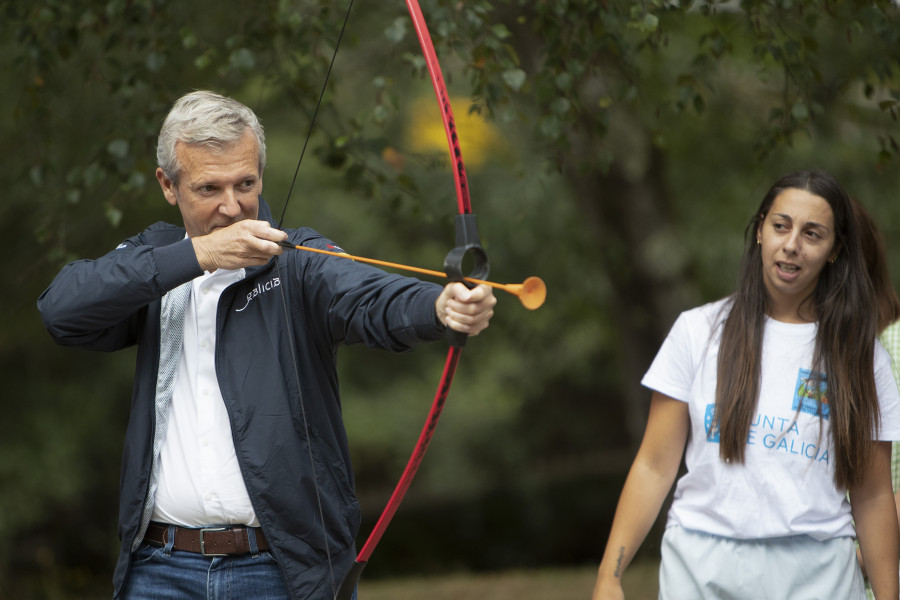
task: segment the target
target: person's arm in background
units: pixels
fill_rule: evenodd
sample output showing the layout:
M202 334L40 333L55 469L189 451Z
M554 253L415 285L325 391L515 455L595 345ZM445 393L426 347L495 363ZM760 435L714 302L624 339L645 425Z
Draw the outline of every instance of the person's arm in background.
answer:
M890 480L890 468L891 446L890 442L876 442L875 457L864 473L861 483L850 490L851 507L856 527L860 553L864 562L869 580L876 599L896 599L900 593L900 571L897 566L900 559L900 527L898 523L896 496L892 492Z

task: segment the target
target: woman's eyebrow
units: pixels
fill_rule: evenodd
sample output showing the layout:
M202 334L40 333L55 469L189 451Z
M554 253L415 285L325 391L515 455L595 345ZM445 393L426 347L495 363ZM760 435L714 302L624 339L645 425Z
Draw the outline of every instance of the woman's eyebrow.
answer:
M809 221L804 224L805 227L814 227L830 231L830 228L825 225L818 222L813 221ZM789 215L781 213L773 213L773 215L784 219L793 222L793 218Z

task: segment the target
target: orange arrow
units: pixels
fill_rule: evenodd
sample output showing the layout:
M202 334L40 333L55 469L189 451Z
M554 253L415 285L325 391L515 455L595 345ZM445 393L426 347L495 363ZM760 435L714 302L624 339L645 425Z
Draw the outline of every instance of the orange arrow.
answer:
M467 277L462 278L466 281L477 284L482 284L505 291L518 297L523 306L531 311L539 308L546 300L546 284L537 276L528 277L522 284L503 284ZM438 271L354 255L342 252L334 252L310 247L295 245L288 242L275 242L283 247L333 256L376 265L399 269L442 278L448 278L445 273Z

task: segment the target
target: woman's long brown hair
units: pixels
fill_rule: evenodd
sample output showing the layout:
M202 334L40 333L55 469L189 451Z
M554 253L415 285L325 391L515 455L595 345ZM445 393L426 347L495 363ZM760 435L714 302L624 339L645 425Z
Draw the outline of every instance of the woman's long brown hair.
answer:
M857 222L864 259L874 288L878 310L878 319L877 332L879 336L887 326L900 319L900 301L893 287L888 269L886 249L883 237L876 223L864 206L858 200L851 198L855 217Z
M878 319L874 289L863 256L859 230L849 196L832 176L820 171L801 171L784 176L771 187L745 231L745 248L741 263L739 283L723 325L717 367L718 379L713 427L719 427L720 457L727 462L744 463L747 439L760 392L762 339L770 301L763 281L761 251L756 241L757 232L775 198L786 189L804 190L827 201L834 215L836 260L823 268L812 296L818 321L818 326L811 370L825 373L828 387L830 431L834 446L834 483L840 489L849 488L859 483L866 467L873 456L873 445L880 417L874 374L874 350Z

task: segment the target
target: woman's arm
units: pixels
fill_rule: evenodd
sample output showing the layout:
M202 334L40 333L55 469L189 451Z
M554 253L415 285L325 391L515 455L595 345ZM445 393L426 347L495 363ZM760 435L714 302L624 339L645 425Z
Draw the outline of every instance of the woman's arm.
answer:
M621 494L604 554L599 569L593 600L624 598L621 582L622 573L631 561L656 519L678 472L690 428L688 404L654 391L652 398L648 420L641 446L630 470Z
M876 450L874 459L867 468L859 485L850 490L850 500L858 537L860 550L872 589L877 599L897 599L900 586L900 573L898 573L898 552L900 552L900 527L898 523L897 507L891 485L890 463L891 457L891 442L876 442Z

